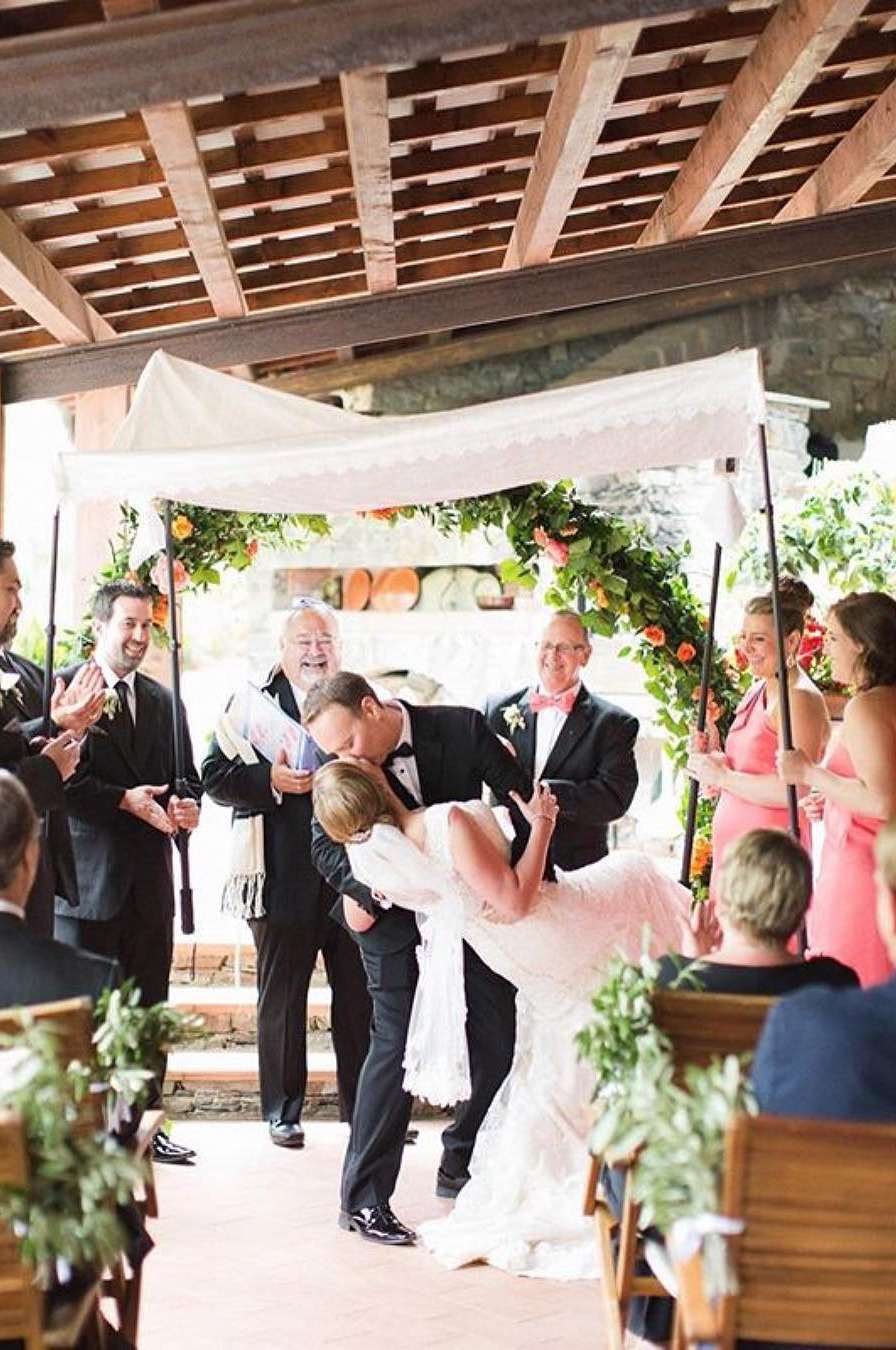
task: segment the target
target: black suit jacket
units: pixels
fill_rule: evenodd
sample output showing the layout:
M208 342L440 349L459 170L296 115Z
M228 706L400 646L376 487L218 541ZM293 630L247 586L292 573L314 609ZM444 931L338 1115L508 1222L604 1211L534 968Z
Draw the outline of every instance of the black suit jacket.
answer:
M488 728L482 714L472 708L408 705L414 750L424 804L479 799L485 783L503 804L512 790L527 798L531 795L531 782L524 770ZM393 952L417 940L418 930L413 913L394 906L386 910L377 907L369 889L354 879L344 847L331 841L315 819L312 829L312 860L340 896L332 915L344 923L341 895L349 895L377 919L373 927L356 937L362 949L377 953Z
M213 736L202 767L202 784L211 799L222 805L232 807L234 819L261 815L263 819L265 866L263 901L266 917L277 924L315 921L322 898L332 904L336 898L314 865L311 855L312 794L285 794L279 804L271 791L271 764L261 756L257 764L247 765L238 759L228 760ZM289 681L281 671L277 671L263 688L276 699L285 713L298 723L301 719Z
M18 696L7 692L0 705L0 717L5 729L0 735L0 763L20 778L43 821L41 854L38 873L29 899L29 912L47 914L47 928L51 927L54 896L61 896L72 905L78 905L77 881L62 778L51 760L31 750L31 739L42 734L43 670L34 663L13 653L7 653L7 659L14 672L19 675ZM53 725L50 732L57 734L58 729Z
M120 986L122 973L116 962L80 951L56 941L36 935L19 919L9 913L0 913L0 1006L9 1007L54 1001L87 995L95 1001L104 988Z
M870 1123L896 1123L896 976L868 990L810 988L785 999L769 1013L757 1049L753 1065L753 1081L761 1111L776 1115L801 1116Z
M70 781L67 796L80 895L79 920L105 920L115 917L130 894L139 907L162 908L173 915L174 904L171 839L119 807L126 789L145 784L168 784L168 792L156 799L164 808L173 789L175 777L172 702L170 691L156 681L138 672L136 678L136 730L130 747L122 713L110 718L105 714L89 733L78 771ZM202 787L193 760L189 731L184 716L185 774L190 794L199 799Z
M589 692L583 685L562 727L541 774L556 795L560 810L552 848L552 861L564 871L578 868L604 857L607 852L607 825L624 814L635 795L638 779L634 753L639 721L617 706ZM492 730L512 743L526 775L533 775L536 743L536 716L527 704L528 687L508 695L491 698L486 703L486 719ZM515 704L519 708L525 725L517 730L504 718L504 710Z

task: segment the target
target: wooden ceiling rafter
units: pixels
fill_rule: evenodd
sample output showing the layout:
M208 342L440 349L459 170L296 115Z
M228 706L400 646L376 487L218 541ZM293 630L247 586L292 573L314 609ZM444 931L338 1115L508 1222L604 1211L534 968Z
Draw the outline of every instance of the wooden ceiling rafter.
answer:
M573 34L567 42L526 185L503 263L506 268L524 267L548 262L591 157L592 148L599 138L642 27L637 21L608 28L590 29Z
M89 303L85 301L4 211L0 211L0 285L7 296L59 341L68 345L90 344L115 337L115 331Z
M387 81L382 70L365 70L340 75L340 82L349 155L368 286L371 294L393 291L397 285L394 214L393 210Z
M772 13L749 58L745 62L677 178L638 241L640 248L694 236L708 223L734 183L765 144L865 9L867 0L784 0Z

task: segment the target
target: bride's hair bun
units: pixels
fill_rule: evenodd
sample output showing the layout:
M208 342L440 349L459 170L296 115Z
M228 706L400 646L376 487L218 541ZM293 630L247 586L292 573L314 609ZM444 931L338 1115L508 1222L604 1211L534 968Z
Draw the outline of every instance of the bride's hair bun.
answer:
M815 602L815 596L807 584L798 578L785 574L779 578L778 593L781 600L787 607L801 611L804 618Z

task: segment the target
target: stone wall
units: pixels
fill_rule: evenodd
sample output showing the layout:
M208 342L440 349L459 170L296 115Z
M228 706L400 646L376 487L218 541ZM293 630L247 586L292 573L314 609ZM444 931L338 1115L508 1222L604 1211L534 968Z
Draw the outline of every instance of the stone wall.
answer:
M734 306L641 329L566 343L348 391L347 406L384 413L405 414L454 407L549 388L576 375L598 378L700 358L735 347L759 345L764 355L767 388L790 394L828 400L831 408L813 413L812 428L837 440L844 456L859 453L867 424L896 416L896 277L886 274L850 280L823 290L809 290Z

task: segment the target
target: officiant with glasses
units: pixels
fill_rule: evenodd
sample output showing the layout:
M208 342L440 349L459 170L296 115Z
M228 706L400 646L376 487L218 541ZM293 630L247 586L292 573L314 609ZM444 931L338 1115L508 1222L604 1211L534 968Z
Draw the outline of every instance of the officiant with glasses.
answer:
M571 611L557 611L548 619L536 644L536 683L511 693L488 698L484 712L489 726L510 745L533 780L548 783L560 806L551 855L552 863L566 872L602 859L608 851L608 825L624 816L637 790L638 776L634 754L639 722L621 708L590 692L581 679L592 653L590 637L579 616Z
M311 598L299 598L285 618L279 640L279 659L259 692L250 686L238 691L219 720L201 771L204 789L215 802L233 809L230 865L222 905L225 912L247 920L256 949L258 998L257 1023L261 1112L273 1144L298 1150L306 1139L301 1122L307 1083L307 995L319 952L322 956L332 993L331 1026L337 1065L337 1086L340 1120L351 1120L359 1074L369 1043L370 1002L357 945L329 913L337 898L311 862L311 786L319 755L312 741L301 732L302 708L311 686L341 669L341 643L336 617L330 606Z

